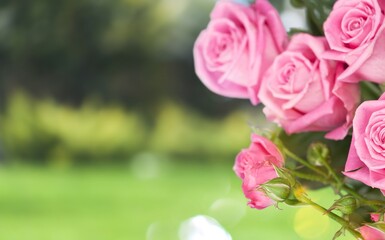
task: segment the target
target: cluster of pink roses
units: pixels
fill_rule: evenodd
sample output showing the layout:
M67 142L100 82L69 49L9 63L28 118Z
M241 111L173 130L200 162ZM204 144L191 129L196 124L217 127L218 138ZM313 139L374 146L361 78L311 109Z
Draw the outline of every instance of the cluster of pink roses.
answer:
M199 35L194 48L194 54L196 73L202 81L209 89L218 94L229 97L250 99L253 104L262 103L265 107L264 111L268 119L277 123L284 128L287 133L294 133L310 131L330 131L325 137L333 139L341 139L345 137L350 126L354 111L359 101L360 94L356 76L347 76L343 81L339 79L341 74L346 75L343 61L330 60L323 57L331 50L326 37L316 37L303 33L294 35L289 42L288 37L277 12L267 0L258 0L253 4L247 6L227 0L220 0L216 5L211 14L211 20L207 28Z
M360 81L366 81L378 84L385 83L385 0L338 0L324 24L324 37L316 37L306 33L298 33L289 38L283 26L278 13L267 0L257 0L249 5L240 4L230 0L218 0L211 14L211 19L206 29L201 32L194 46L194 54L196 73L204 84L215 93L228 97L248 99L255 105L260 103L264 105L264 112L268 120L275 122L289 134L304 132L320 131L327 132L326 138L336 140L344 139L353 125L353 137L344 173L348 177L358 180L369 186L380 189L385 196L385 93L379 100L367 101L360 104ZM249 205L260 210L274 203L257 187L278 176L273 167L284 166L284 159L278 148L271 141L253 134L250 148L244 150L237 156L234 170L243 181L243 191L250 200Z
M345 137L351 125L355 111L360 99L358 80L365 80L380 83L385 82L385 34L384 13L385 5L384 1L368 0L338 0L325 24L325 37L316 37L302 33L294 35L287 45L288 38L277 12L267 0L258 0L253 4L247 6L230 1L222 0L217 3L211 15L211 20L206 30L202 31L195 44L194 53L196 72L204 84L213 91L224 96L250 99L253 104L261 103L265 105L264 112L268 119L278 123L288 133L295 133L313 131L329 131L325 138L340 139ZM354 139L346 170L348 176L362 181L371 186L385 190L385 123L382 116L385 112L385 102L381 100L363 103L355 115L354 124Z

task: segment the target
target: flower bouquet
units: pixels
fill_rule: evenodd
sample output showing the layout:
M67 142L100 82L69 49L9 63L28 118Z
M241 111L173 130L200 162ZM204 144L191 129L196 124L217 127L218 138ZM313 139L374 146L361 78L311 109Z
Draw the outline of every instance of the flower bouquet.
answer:
M263 112L269 121L276 123L276 127L268 131L256 130L251 135L251 145L236 156L234 170L242 182L242 189L250 207L260 209L273 205L284 204L296 206L309 205L338 222L341 226L334 239L348 232L357 239L376 240L385 239L385 93L385 0L290 0L291 6L305 10L308 30L292 29L286 32L278 12L268 0L243 1L219 0L212 11L208 27L199 34L194 47L194 57L196 73L206 87L215 93L232 98L249 99L252 105L263 105ZM332 206L321 206L307 195L307 189L316 189L329 186L334 190L337 199Z

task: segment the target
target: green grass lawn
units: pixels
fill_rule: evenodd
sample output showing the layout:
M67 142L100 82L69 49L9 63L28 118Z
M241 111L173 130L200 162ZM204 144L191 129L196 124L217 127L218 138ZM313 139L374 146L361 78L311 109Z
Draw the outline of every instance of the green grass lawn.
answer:
M270 239L331 239L338 225L309 208L290 208L282 205L280 210L273 207L260 211L248 208L240 188L240 182L233 173L230 166L213 166L194 164L129 164L125 167L107 168L75 168L63 170L48 168L24 167L4 167L0 169L0 239L13 240L97 240L101 239L116 240L120 239L169 240L178 239L178 230L182 221L197 215L206 215L215 218L232 236L233 240ZM329 191L321 191L312 196L314 200L318 199L323 202L333 202Z

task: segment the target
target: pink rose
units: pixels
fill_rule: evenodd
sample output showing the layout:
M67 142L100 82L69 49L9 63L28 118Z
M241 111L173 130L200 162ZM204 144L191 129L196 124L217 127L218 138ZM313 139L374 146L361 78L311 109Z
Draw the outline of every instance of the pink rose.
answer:
M270 4L267 0L257 0L255 4L248 6L230 1L221 0L217 2L211 14L211 20L206 29L202 31L196 41L194 48L194 56L196 73L203 83L212 91L220 95L237 98L249 98L253 104L258 104L257 96L262 76L277 55L282 52L287 41L287 35L277 12Z
M341 139L345 137L350 127L356 106L360 99L359 88L357 84L336 81L337 76L343 71L343 64L334 61L322 59L321 55L328 49L327 41L322 37L316 37L306 34L296 34L292 39L286 51L277 57L265 75L260 91L259 96L261 102L265 105L264 112L268 119L277 123L289 134L310 131L331 131L325 137L332 139Z
M345 79L354 74L357 74L359 78L379 83L385 82L385 69L384 67L385 61L383 57L385 54L385 21L384 17L385 1L369 0L338 0L335 4L332 11L324 24L324 30L326 38L332 50L332 51L324 55L325 57L346 62L349 66L339 77L339 79ZM357 78L350 78L346 81L355 81L360 80Z
M374 222L377 222L373 224L367 224L358 228L358 230L361 234L364 239L365 240L385 240L385 224L383 221L379 222L379 214L371 214L371 217Z
M385 94L383 94L379 100L363 102L357 109L353 122L353 136L345 168L345 175L353 179L360 181L369 186L380 189L385 196Z
M284 159L278 148L269 140L254 133L251 137L252 142L248 149L243 149L237 156L235 161L234 170L238 177L243 180L242 188L245 195L250 200L248 204L251 208L262 209L274 204L275 202L266 196L265 193L258 188L262 184L267 182L272 179L276 178L278 176L273 166L282 167L284 163Z
M358 230L361 234L364 240L385 240L385 229L380 229L384 227L384 224L380 224L383 226L379 226L378 227L371 225L365 225L359 228Z
M377 222L380 220L380 214L378 213L372 213L370 214L371 216L372 221Z

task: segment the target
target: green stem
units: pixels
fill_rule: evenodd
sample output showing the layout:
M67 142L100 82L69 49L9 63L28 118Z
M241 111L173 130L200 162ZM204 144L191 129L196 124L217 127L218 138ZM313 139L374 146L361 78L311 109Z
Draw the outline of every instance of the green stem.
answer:
M337 184L337 188L340 189L344 184L340 177L337 174L327 161L323 161L324 165L328 171L334 179L335 180Z
M300 172L291 169L291 173L296 177L312 181L316 181L325 184L330 184L340 193L341 190L343 190L356 198L360 203L369 207L376 211L380 209L385 205L385 201L377 200L371 200L365 198L359 194L352 188L346 185L343 181L337 174L327 161L324 162L324 165L328 171L330 175L329 176L326 173L312 165L305 160L297 156L297 155L286 148L284 148L283 151L286 155L301 164L305 166L316 173L318 173L314 175ZM331 174L332 179L328 178Z
M343 184L342 189L353 196L361 202L361 203L370 207L374 210L378 210L382 207L377 207L380 206L385 206L385 201L377 200L371 200L367 199L360 195L353 189L346 185L344 185Z
M295 154L290 151L286 148L284 148L283 152L288 156L294 160L309 168L311 170L325 177L327 177L325 173L321 170L315 167L303 159L299 157Z
M308 205L307 203L301 202L295 199L286 199L285 202L287 205L292 206L299 206L299 207Z
M360 233L352 228L348 221L347 221L341 217L329 211L316 203L312 201L308 198L306 197L302 197L301 200L302 201L308 204L318 211L326 215L332 219L337 222L344 228L348 230L355 238L359 239L363 239Z
M320 175L315 175L299 172L291 169L290 172L295 176L299 178L308 180L313 181L320 182L324 184L328 184L329 182L325 179L324 178L319 176Z

